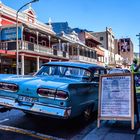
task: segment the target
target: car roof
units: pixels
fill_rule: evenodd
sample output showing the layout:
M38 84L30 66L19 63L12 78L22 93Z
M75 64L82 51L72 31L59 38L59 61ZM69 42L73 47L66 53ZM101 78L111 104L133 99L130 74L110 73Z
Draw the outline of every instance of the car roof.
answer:
M127 69L117 68L112 68L114 69L110 69L108 73L113 73L111 72L115 73L119 73L120 72L124 73L131 72Z
M112 70L124 70L121 68L111 68L113 69L109 69Z
M113 73L124 72L124 70L120 68L112 68L114 69L110 69L108 73L112 73L113 71Z
M56 65L60 66L58 65L65 66L69 66L83 68L93 70L94 68L97 69L106 69L102 66L100 66L96 64L91 64L85 63L75 62L65 61L61 62L59 61L55 61L53 62L49 62L42 65Z

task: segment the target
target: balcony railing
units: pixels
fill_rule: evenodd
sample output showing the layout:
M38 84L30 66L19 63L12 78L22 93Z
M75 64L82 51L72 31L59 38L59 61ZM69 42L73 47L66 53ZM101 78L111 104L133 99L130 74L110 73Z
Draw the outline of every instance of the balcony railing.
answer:
M38 45L27 41L23 41L23 42L22 46L20 40L19 42L19 46L20 44L19 51L23 51L21 50L26 51L35 52L43 54L48 55L63 57L69 59L69 56L67 52L58 50L56 49L50 48L46 46L43 46L39 44ZM10 41L12 42L6 42L0 43L0 49L3 50L11 50L16 51L16 42L14 41Z
M69 58L67 54L67 52L61 51L59 51L55 49L40 45L41 44L37 45L30 42L26 42L24 41L23 49L21 50L27 50L37 52L48 55L55 55L61 57Z
M82 62L91 63L97 63L97 60L96 59L83 56L79 55L79 56L74 55L76 56L70 56L70 60L78 61Z

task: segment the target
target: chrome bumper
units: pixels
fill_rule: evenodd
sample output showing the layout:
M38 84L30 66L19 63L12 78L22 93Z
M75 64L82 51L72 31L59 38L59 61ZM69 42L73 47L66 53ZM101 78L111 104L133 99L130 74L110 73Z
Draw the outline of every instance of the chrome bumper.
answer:
M12 108L21 110L25 111L29 111L29 112L42 114L54 117L68 118L70 116L71 112L71 108L67 108L63 107L62 108L58 106L50 106L45 104L39 103L35 102L37 103L35 103L31 106L26 105L22 104L19 103L14 100L16 99L4 97L0 97L0 105L3 105L1 106Z

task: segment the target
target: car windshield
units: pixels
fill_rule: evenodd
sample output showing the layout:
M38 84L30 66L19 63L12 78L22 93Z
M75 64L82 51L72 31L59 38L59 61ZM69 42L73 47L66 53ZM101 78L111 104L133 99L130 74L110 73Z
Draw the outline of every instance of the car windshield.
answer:
M56 66L48 65L46 66L42 66L38 73L36 73L36 75L40 75L53 76L57 76L61 77L72 78L80 80L86 80L90 79L91 75L91 72L85 69L76 67L66 66Z

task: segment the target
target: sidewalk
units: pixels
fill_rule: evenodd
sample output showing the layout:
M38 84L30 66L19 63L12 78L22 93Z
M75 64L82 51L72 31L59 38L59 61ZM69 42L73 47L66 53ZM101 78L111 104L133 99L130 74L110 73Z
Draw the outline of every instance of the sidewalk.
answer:
M135 129L133 130L131 130L131 121L110 121L112 120L106 121L101 121L100 126L100 128L97 128L97 127L94 129L83 138L82 140L140 140L140 122L138 125L136 122L136 113L135 116ZM140 95L138 95L137 98L139 114L139 120L140 118Z
M90 133L85 136L83 140L140 140L140 126L138 129L135 123L135 129L133 130L131 130L131 122L129 121L101 121L101 125L100 128L96 128L90 132Z

